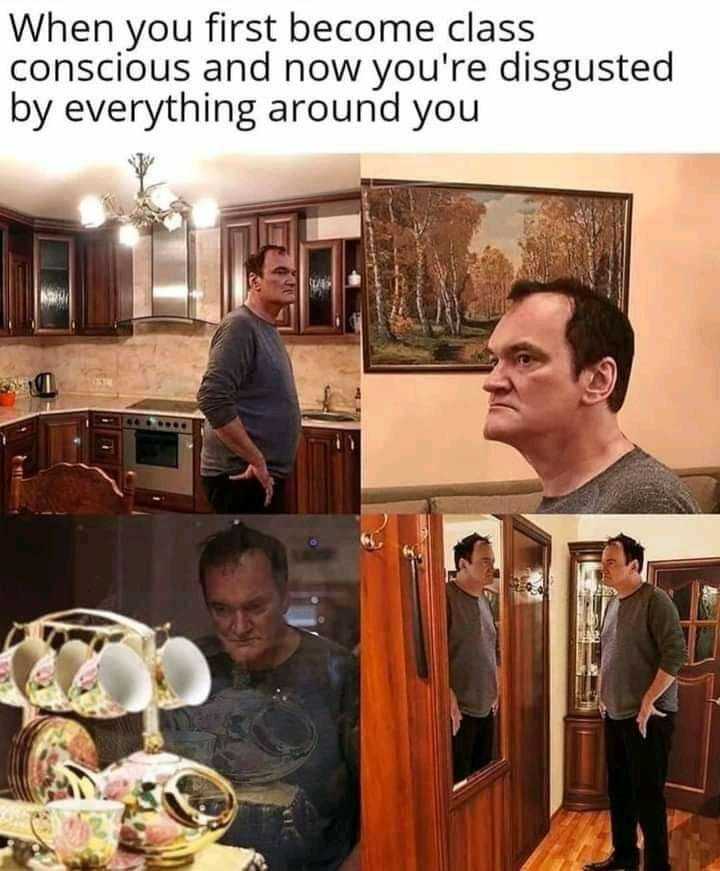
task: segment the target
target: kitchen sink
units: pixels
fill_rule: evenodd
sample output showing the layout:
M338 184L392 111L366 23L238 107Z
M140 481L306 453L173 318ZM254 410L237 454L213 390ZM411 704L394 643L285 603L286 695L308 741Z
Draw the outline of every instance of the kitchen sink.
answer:
M336 412L317 410L308 410L302 412L302 420L312 420L334 422L359 422L359 416L350 413Z

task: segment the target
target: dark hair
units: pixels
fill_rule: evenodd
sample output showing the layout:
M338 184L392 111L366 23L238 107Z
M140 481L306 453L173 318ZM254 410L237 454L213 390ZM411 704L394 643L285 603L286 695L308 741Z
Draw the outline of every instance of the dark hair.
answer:
M261 551L269 560L273 578L278 591L282 595L286 592L288 580L288 567L287 554L284 544L274 537L238 522L228 528L212 535L203 542L198 568L200 584L206 594L206 580L208 571L237 565L243 555L250 551Z
M628 388L634 353L634 331L627 316L607 298L589 287L571 278L560 278L550 282L518 281L512 285L508 299L515 302L537 293L556 293L564 295L572 302L573 310L566 326L566 337L573 354L576 378L587 367L606 357L614 358L617 368L616 384L608 400L609 408L616 413L623 405Z
M644 564L644 555L645 549L639 542L632 538L621 533L607 539L606 545L617 544L622 548L627 564L635 559L638 563L638 572L641 572Z
M474 550L475 544L479 542L485 544L490 545L490 539L477 533L471 533L456 544L453 549L456 570L460 570L460 559L464 559L469 562L472 560L472 555Z
M265 265L266 254L271 251L275 251L281 254L287 254L287 250L284 246L273 244L268 244L262 246L257 252L249 256L245 262L246 276L249 283L252 274L262 277Z

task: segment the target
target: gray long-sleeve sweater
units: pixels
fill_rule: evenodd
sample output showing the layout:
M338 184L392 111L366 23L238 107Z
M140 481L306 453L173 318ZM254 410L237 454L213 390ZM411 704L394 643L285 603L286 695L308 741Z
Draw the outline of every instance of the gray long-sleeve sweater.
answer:
M230 450L213 431L238 418L265 458L271 475L286 478L292 470L301 432L301 413L290 359L276 327L256 315L244 305L227 314L211 341L208 365L197 395L199 406L206 419L201 460L201 474L208 476L243 472L248 463Z
M675 677L687 660L687 651L678 613L671 599L665 592L650 584L644 582L634 593L623 598L615 598L609 604L604 617L601 635L601 683L600 696L610 719L624 719L635 717L639 712L643 696L652 683L659 669ZM678 697L676 681L656 700L655 705L660 711L673 712L678 710Z

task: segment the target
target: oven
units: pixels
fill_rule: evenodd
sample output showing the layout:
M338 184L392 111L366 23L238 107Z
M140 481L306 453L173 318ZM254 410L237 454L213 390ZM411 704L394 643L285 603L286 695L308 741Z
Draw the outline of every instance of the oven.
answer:
M149 414L127 413L123 416L123 449L124 469L135 473L135 484L137 488L193 496L193 453L192 420L174 417Z

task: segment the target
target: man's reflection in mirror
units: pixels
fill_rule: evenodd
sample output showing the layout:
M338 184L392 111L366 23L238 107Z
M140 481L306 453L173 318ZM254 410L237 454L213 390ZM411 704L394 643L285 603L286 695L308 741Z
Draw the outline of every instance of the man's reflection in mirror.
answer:
M487 765L493 759L493 744L494 724L498 703L497 635L489 594L497 604L497 590L489 590L495 578L495 558L490 539L473 532L454 546L455 577L446 584L450 678L450 709L452 729L453 776L455 784Z

